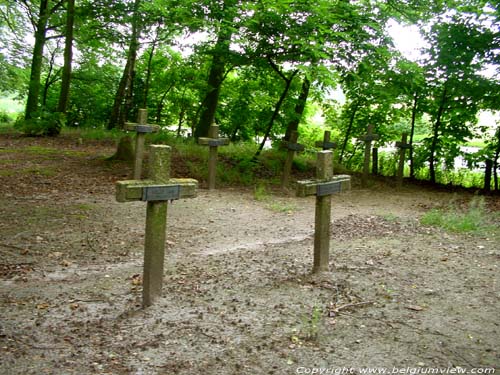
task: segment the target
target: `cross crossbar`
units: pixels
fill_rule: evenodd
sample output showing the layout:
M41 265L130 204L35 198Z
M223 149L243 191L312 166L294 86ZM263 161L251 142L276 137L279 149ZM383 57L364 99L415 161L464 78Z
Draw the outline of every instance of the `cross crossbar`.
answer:
M316 147L320 147L324 149L325 150L329 149L333 149L337 147L337 144L334 142L316 141L315 144Z
M284 143L284 147L289 150L298 152L299 151L303 151L305 148L306 147L302 144L285 141Z
M333 149L337 147L337 144L334 142L330 142L330 140L331 132L327 130L327 131L324 132L324 136L322 141L316 141L314 146L322 148L324 150Z
M330 195L335 193L349 191L351 188L351 179L349 175L339 175L334 177L330 180L317 180L317 179L297 181L297 191L296 195L299 197L304 197L313 195L320 196Z
M116 199L118 202L141 201L165 201L186 198L197 197L198 180L187 178L170 178L166 184L160 184L156 181L152 180L128 180L118 181L116 184Z
M158 132L160 128L158 125L139 124L135 123L127 122L125 124L125 129L129 131L134 131L137 133L151 133Z
M399 141L397 141L395 145L396 145L397 148L402 149L411 149L412 147L411 145L405 142L404 143Z
M199 138L198 139L198 143L201 145L207 145L213 147L215 147L229 145L230 141L229 138L215 138L201 137Z

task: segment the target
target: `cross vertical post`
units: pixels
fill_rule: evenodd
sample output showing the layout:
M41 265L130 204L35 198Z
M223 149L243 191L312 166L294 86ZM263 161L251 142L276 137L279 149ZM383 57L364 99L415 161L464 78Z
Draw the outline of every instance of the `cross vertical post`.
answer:
M209 129L208 137L200 137L197 142L202 145L209 145L208 175L208 189L211 190L215 189L216 183L217 162L218 156L218 146L223 146L229 144L229 138L219 138L219 126L213 123Z
M168 201L147 201L145 237L145 245L143 272L143 306L150 306L155 298L161 294L164 265L165 250L166 230L166 219L167 215ZM152 180L161 183L167 183L170 177L170 148L160 147L150 147L149 176Z
M284 145L287 150L287 155L285 160L281 183L281 187L284 188L289 184L294 155L296 151L300 151L304 150L304 145L297 143L298 135L297 131L292 131L290 135L289 141L285 142L284 141Z
M314 246L314 259L313 272L317 272L328 271L329 265L330 230L331 212L331 195L316 196L315 213L315 223ZM333 174L332 163L332 152L323 152L325 151L317 153L316 178L319 180L331 180Z
M127 130L135 131L136 133L135 155L134 166L133 179L140 179L142 174L142 167L144 150L145 136L146 133L150 133L158 131L159 127L155 125L147 125L147 119L148 115L147 113L147 109L139 109L138 114L137 123L131 123L129 122L125 123Z
M331 150L324 150L317 153L316 175L316 179L312 180L308 180L298 181L297 195L302 197L312 195L316 195L315 212L315 224L314 245L313 268L314 273L329 271L330 228L331 214L331 195L338 192L350 190L350 176L344 175L333 177L332 166L332 157L333 155Z
M372 173L373 175L377 175L378 173L378 147L374 147L372 150Z
M401 142L396 142L396 147L399 148L399 159L397 175L397 187L401 187L403 183L404 172L405 158L405 154L406 150L411 148L411 145L407 143L407 138L408 134L403 132Z
M379 139L379 135L373 133L373 125L369 124L367 130L367 134L361 137L361 140L365 143L364 158L363 172L362 181L362 186L365 187L368 185L368 180L370 163L371 145L372 141Z
M144 254L143 285L143 308L152 305L155 299L161 295L163 276L165 251L166 225L168 201L174 199L196 197L198 183L194 179L178 179L170 178L170 161L171 147L164 145L150 145L149 180L134 180L118 181L116 185L116 198L117 202L141 201L147 202Z

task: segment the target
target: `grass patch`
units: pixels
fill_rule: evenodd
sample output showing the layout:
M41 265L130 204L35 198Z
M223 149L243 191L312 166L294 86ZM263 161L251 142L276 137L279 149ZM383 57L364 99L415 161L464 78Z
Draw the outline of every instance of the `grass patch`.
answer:
M65 127L67 128L63 128L61 133L66 135L70 135L76 138L81 138L84 140L92 140L99 141L108 140L112 141L117 140L123 136L126 133L117 129L108 130L103 127L77 128Z
M52 177L56 175L57 171L52 168L46 167L29 167L31 168L26 168L22 170L22 173L29 174L34 174L39 176L48 177Z
M266 206L272 211L282 213L292 213L297 209L296 205L293 204L288 202L281 202L275 201Z
M451 203L447 209L433 209L424 214L420 220L421 224L431 226L439 227L452 232L463 233L474 233L481 234L487 231L498 231L499 228L492 225L490 221L492 217L485 209L484 197L474 197L465 209L459 207L455 204Z

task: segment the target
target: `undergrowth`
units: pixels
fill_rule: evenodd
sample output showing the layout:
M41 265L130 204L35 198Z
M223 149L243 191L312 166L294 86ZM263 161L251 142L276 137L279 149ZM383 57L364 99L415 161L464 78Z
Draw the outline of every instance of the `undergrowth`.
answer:
M499 228L492 224L494 220L494 213L488 213L485 207L485 201L483 197L474 197L467 207L463 208L452 202L447 208L441 209L432 209L422 216L420 222L425 225L440 227L449 231L462 233L466 232L480 234L488 232L492 234L498 232Z

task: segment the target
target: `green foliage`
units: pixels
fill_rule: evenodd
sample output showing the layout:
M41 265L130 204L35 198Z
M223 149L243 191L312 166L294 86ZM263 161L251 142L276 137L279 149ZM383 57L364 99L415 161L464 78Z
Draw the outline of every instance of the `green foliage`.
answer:
M10 124L12 122L12 118L10 116L6 111L2 110L0 110L0 124Z
M65 122L65 118L64 114L57 112L49 112L45 110L41 110L32 114L32 118L27 120L20 118L16 119L15 128L30 136L55 136L60 134Z
M488 214L485 209L485 202L483 197L475 197L465 209L457 206L456 204L451 203L447 209L433 209L424 214L420 220L423 225L437 226L453 232L465 232L482 233L493 228L489 225Z

